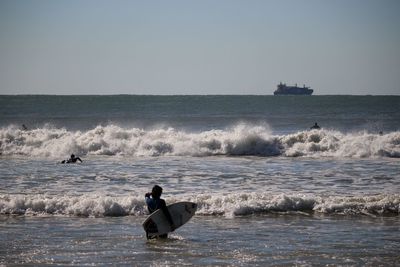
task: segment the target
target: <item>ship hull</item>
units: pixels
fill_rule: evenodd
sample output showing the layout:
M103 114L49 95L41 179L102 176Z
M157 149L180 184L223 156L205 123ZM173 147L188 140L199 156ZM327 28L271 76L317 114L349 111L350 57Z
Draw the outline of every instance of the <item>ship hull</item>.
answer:
M274 95L312 95L313 92L312 91L310 92L274 92Z

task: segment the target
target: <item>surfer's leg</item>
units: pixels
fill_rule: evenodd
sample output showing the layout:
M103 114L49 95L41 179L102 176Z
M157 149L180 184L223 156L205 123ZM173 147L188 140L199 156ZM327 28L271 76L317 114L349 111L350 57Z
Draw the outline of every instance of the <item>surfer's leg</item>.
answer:
M147 240L156 239L160 237L161 236L153 235L152 235L148 232L146 232L146 236Z

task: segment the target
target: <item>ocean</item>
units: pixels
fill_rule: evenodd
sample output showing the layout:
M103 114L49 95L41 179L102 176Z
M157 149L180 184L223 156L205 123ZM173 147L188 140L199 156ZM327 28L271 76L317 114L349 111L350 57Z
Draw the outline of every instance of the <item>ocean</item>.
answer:
M142 96L128 95L94 96L2 95L0 103L0 266L184 266L400 266L400 96ZM196 215L186 224L174 232L165 240L147 240L141 225L148 215L143 196L156 184L163 186L165 202L192 201L198 204ZM84 161L77 164L59 164L73 153ZM316 122L322 127L319 131L309 129Z

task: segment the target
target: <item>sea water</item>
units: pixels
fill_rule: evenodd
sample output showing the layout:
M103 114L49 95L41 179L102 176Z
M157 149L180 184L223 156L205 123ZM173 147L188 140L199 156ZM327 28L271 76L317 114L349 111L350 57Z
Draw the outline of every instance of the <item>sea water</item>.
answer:
M0 96L0 264L31 266L55 264L73 266L95 265L134 266L208 265L231 266L299 265L392 266L400 263L400 96L136 96L122 95L118 96ZM148 215L143 196L157 183L164 188L163 198L169 203L191 200L199 205L195 217L164 240L146 240L141 224ZM74 164L59 164L73 153L80 157L84 163ZM309 130L316 121L322 130Z

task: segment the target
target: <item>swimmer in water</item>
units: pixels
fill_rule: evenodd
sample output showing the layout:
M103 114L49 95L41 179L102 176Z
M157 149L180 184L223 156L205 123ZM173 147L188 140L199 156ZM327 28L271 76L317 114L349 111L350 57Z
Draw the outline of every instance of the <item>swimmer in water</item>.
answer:
M83 162L79 157L75 157L75 156L73 153L68 160L64 160L60 163L77 163L77 161Z
M320 129L320 127L317 123L316 121L315 124L311 127L309 128L312 129Z

